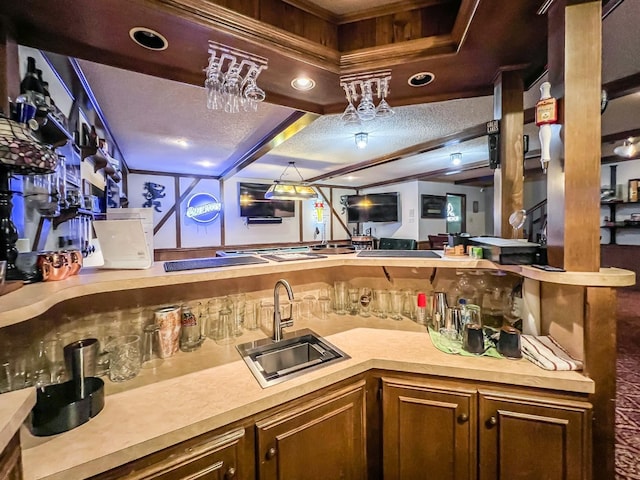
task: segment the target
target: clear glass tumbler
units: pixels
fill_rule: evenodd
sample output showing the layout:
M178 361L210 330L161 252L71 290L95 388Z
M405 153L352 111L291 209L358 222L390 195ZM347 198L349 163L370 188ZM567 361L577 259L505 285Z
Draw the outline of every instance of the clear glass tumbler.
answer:
M109 353L109 379L113 382L123 382L134 378L140 372L141 364L140 336L136 335L127 335L113 338L107 345L107 350Z
M334 305L335 313L339 315L344 315L347 313L348 303L348 283L343 281L334 282Z
M392 290L388 292L389 298L389 308L390 318L394 320L402 320L403 298L402 292L397 290Z

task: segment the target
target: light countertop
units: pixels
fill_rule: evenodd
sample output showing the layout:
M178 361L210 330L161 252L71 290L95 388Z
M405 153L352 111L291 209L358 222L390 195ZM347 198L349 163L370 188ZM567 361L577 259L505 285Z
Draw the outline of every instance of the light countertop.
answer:
M575 285L621 287L635 285L635 275L632 271L615 268L604 268L597 272L546 272L529 266L511 265L499 265L487 260L475 259L466 256L460 257L428 258L360 257L354 254L329 255L325 258L280 262L270 261L266 263L165 273L162 262L155 262L151 268L144 270L103 270L95 268L84 268L79 274L61 281L41 282L25 286L16 291L3 296L0 305L0 328L34 318L57 304L73 298L102 293L164 286L168 284L179 285L260 275L304 271L309 269L351 266L361 267L442 268L497 269L505 270L539 281Z
M352 357L351 358L264 389L260 386L232 346L222 347L208 340L202 347L201 359L207 359L207 350L225 360L220 364L172 378L145 384L144 378L134 379L140 386L108 395L102 412L85 424L60 435L39 438L31 436L25 426L22 430L23 460L26 479L61 479L82 478L102 472L204 433L227 425L374 368L473 380L588 394L594 391L594 382L577 372L551 372L543 370L527 361L448 355L437 350L432 344L424 327L407 320L400 321L347 318L340 325L341 316L307 325ZM181 357L190 361L193 357L188 352ZM374 328L358 328L368 322ZM249 340L243 336L238 343Z

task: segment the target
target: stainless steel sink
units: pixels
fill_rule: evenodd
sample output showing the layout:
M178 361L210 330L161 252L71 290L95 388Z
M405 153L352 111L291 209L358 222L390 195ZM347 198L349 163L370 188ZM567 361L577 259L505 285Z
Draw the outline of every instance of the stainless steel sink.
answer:
M278 342L268 338L242 344L236 347L245 362L262 387L267 387L298 376L336 362L350 358L348 355L309 329L304 329L288 334L288 337Z

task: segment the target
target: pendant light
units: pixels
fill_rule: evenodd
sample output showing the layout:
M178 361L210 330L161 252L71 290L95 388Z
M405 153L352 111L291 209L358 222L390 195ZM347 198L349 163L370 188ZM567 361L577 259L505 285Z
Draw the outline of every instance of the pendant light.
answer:
M317 198L317 192L310 186L305 183L303 177L295 166L295 162L290 162L281 175L279 180L274 181L274 184L270 186L264 196L267 200L304 200ZM291 166L298 174L300 178L300 182L293 182L283 181L282 179Z

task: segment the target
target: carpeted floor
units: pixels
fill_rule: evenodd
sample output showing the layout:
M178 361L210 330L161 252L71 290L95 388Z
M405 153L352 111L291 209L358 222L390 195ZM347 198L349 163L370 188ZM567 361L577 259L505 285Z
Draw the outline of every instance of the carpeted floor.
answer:
M616 480L640 480L640 291L636 291L621 289L618 293L617 318L618 345L617 374L616 422Z

